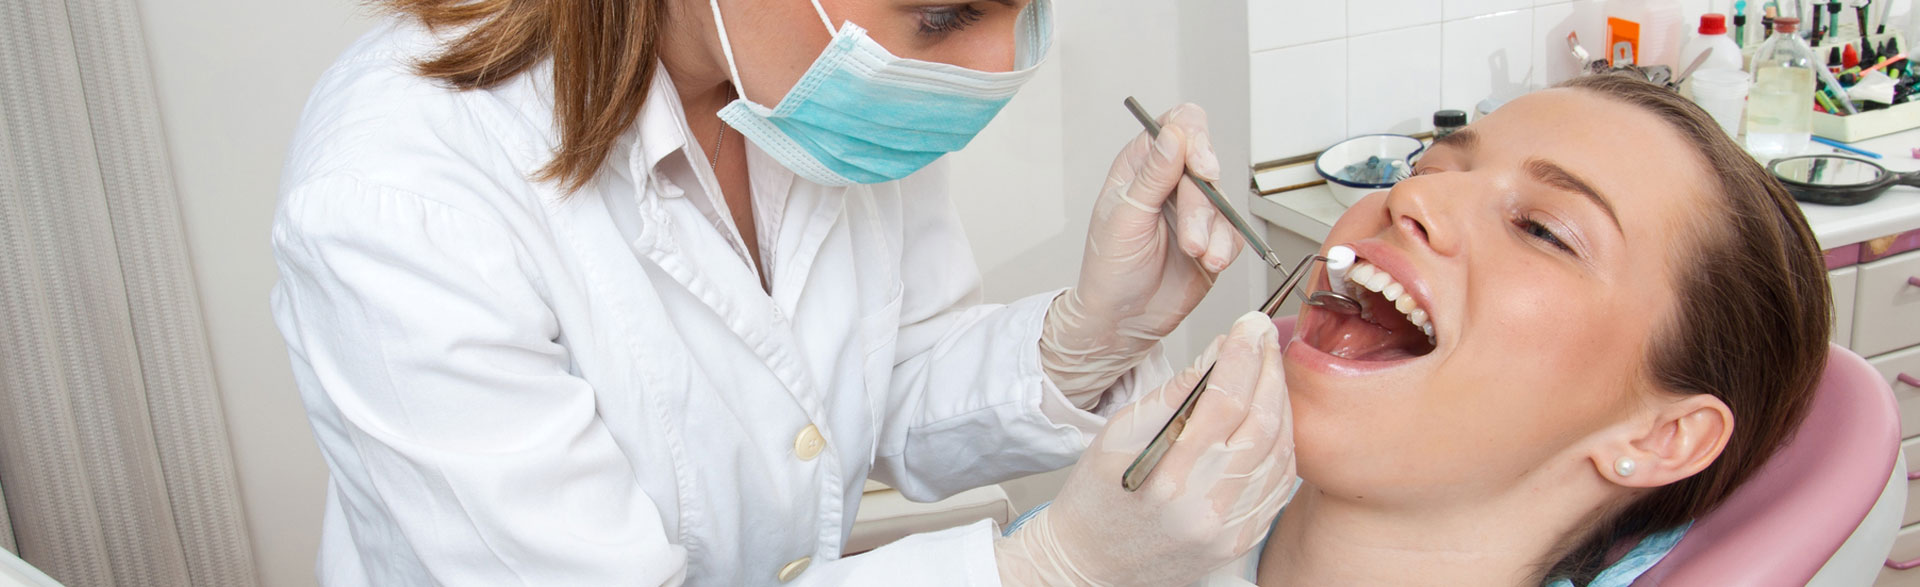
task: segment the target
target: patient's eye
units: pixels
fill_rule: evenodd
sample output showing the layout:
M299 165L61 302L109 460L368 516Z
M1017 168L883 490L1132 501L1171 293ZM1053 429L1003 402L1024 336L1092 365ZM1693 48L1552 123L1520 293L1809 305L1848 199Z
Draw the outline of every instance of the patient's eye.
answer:
M1550 228L1530 216L1524 215L1514 220L1514 225L1527 235L1547 243L1552 246L1568 253L1574 253L1573 249L1569 246Z

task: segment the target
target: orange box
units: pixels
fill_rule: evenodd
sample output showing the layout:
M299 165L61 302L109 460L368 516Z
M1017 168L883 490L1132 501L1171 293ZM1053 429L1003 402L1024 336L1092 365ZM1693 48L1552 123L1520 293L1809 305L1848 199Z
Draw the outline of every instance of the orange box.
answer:
M1608 19L1608 35L1607 58L1611 66L1618 67L1637 64L1637 57L1640 40L1640 26L1637 22L1612 17Z

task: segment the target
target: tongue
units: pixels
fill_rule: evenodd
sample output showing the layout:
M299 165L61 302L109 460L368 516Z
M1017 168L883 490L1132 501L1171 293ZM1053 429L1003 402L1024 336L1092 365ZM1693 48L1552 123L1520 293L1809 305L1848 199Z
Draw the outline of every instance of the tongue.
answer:
M1323 352L1351 360L1366 361L1390 361L1426 355L1432 350L1424 333L1414 326L1378 293L1362 291L1359 296L1362 306L1368 309L1369 318L1329 313L1327 321L1313 333L1307 342Z
M1401 335L1357 317L1344 317L1338 327L1327 331L1314 346L1332 355L1352 360L1369 361L1386 361L1416 357L1403 343Z

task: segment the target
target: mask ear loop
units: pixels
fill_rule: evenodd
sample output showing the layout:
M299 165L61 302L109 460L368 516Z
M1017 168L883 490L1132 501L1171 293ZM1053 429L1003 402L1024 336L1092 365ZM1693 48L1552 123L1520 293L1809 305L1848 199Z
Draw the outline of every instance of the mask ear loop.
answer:
M830 36L836 34L836 29L828 15L818 0L810 0L827 31Z
M722 44L723 53L728 65L731 79L736 89L736 95L744 99L747 94L737 68L729 37L719 5L718 0L710 0L709 4L711 8L715 25Z
M747 95L732 51L729 37L719 5L718 0L710 0L710 6L717 31L722 44L723 54L728 64L731 80L735 87L738 96L745 100ZM830 36L837 34L830 18L818 0L810 0Z

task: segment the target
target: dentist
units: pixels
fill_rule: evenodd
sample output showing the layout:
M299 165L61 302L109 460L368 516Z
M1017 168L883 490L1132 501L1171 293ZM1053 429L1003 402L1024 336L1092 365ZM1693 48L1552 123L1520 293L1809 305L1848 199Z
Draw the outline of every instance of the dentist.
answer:
M281 276L270 301L330 476L317 575L325 585L763 585L1174 584L1233 559L1260 539L1292 482L1291 431L1273 329L1264 319L1243 320L1208 353L1219 358L1208 396L1146 490L1121 492L1119 474L1199 378L1192 368L1170 382L1156 343L1198 303L1240 244L1180 170L1218 174L1199 108L1175 108L1157 141L1140 135L1120 152L1096 201L1078 282L1005 305L981 304L980 282L936 159L969 143L1032 74L1052 40L1049 0L384 0L394 16L347 51L318 82L290 149L271 237ZM868 477L925 501L1079 460L1055 505L1014 538L998 538L988 522L917 536L850 558L841 554ZM1173 200L1172 230L1160 210Z

